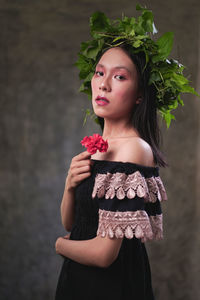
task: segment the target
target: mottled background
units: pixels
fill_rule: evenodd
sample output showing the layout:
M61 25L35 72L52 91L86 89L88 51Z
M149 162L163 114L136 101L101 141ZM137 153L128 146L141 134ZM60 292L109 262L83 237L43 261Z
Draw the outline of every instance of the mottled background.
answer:
M54 245L57 236L65 233L61 225L59 209L63 191L66 173L72 156L78 154L81 150L80 141L82 137L98 130L92 122L82 128L83 111L89 104L87 97L78 93L79 84L78 73L74 65L81 41L89 39L88 18L94 10L102 10L111 18L121 17L122 12L130 17L135 14L136 1L126 0L72 0L0 0L0 139L0 226L0 299L5 300L53 300L58 276L63 259L55 254ZM200 270L200 240L199 229L200 206L199 202L200 186L200 100L188 94L184 98L185 106L176 111L176 120L168 131L163 127L164 144L163 148L167 155L170 167L160 171L167 189L169 201L163 205L165 216L164 226L166 239L160 242L153 242L147 245L151 262L154 288L157 300L200 300L199 280ZM194 87L199 91L200 73L200 0L142 1L141 4L145 4L153 10L156 24L160 35L166 31L174 31L175 37L173 56L187 66L186 73L193 83Z

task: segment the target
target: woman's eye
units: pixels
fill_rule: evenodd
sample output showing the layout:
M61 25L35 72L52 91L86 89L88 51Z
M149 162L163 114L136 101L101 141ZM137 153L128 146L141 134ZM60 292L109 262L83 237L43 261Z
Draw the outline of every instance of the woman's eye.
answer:
M103 72L101 71L95 71L95 74L98 76L103 76Z
M125 80L125 77L121 75L117 75L114 77L120 80Z

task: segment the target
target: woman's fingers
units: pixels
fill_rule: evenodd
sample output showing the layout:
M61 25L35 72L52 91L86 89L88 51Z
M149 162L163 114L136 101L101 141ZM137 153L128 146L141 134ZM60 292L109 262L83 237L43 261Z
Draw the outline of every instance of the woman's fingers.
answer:
M76 179L76 183L78 184L82 181L90 176L92 174L89 172L85 173L82 174L78 175L77 175Z
M83 152L73 158L70 167L69 172L71 172L73 176L74 175L79 174L83 172L86 172L90 170L93 164L93 161L87 157L91 157L91 154L86 151Z
M68 190L75 188L77 188L75 187L81 183L81 181L82 181L90 176L92 174L89 172L85 173L83 173L75 176L69 179L67 176L66 184L66 188L70 189Z
M84 160L88 158L91 158L91 153L87 152L89 151L85 151L83 152L82 152L74 157L72 160L79 161Z
M91 171L91 164L87 163L88 164L76 164L71 166L68 173L69 176L74 177L82 173L89 172Z
M89 172L91 170L91 166L89 165L84 165L86 166L78 167L74 168L74 170L72 170L72 174L75 175L81 174L82 173Z
M87 159L85 160L77 161L73 161L70 166L70 168L78 168L86 166L91 166L93 165L93 161Z
M65 239L69 239L70 237L70 233L64 236L62 237Z
M91 170L93 163L94 162L90 159L91 155L89 152L85 151L72 158L71 164L69 169L67 178L66 179L66 184L68 188L75 188L81 181L85 179L91 175Z
M87 165L79 168L78 167L77 174L79 174L86 173L91 171L91 166Z

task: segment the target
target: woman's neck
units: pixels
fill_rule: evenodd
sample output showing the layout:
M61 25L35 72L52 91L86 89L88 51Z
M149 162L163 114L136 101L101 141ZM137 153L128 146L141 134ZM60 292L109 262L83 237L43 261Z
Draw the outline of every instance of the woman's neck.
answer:
M139 133L138 132L133 126L130 122L118 121L120 120L116 121L104 120L104 124L103 137L105 139L113 139L122 138L135 137L139 137Z

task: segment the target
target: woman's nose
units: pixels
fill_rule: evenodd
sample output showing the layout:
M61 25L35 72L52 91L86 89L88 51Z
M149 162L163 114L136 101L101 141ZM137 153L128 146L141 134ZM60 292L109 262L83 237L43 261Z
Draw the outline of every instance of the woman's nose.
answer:
M111 89L110 85L108 81L109 80L102 80L102 81L99 86L99 89L103 91L110 91Z

